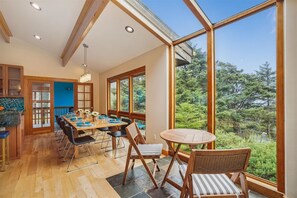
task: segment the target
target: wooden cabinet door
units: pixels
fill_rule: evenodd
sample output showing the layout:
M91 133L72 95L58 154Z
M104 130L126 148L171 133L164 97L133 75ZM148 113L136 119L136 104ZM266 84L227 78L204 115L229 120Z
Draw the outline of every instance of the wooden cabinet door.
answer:
M6 96L11 97L20 97L24 94L22 94L23 90L22 91L23 77L23 67L19 66L7 66L7 87Z
M80 109L93 111L93 84L91 83L75 83L75 110Z
M23 95L23 68L22 66L6 65L0 65L0 97L22 97Z

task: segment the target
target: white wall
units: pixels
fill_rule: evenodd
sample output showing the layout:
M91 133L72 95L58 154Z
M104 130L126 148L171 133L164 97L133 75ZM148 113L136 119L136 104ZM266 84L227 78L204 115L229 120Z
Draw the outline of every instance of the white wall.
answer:
M62 67L61 60L58 56L53 54L50 52L16 38L12 38L10 43L5 43L1 37L0 40L0 64L20 65L24 67L24 74L31 76L50 77L70 79L78 79L83 72L83 68L79 65L74 64L70 61L66 67ZM94 108L97 109L99 108L99 74L95 72L91 72L92 74L92 81L94 85Z
M297 40L297 0L285 0L285 65L285 144L285 148L286 156L285 154L286 186L286 193L287 197L292 198L297 197L297 104Z
M164 145L164 149L167 149L167 145L160 139L159 133L168 128L168 51L167 47L164 45L133 59L99 75L100 83L100 113L106 113L107 109L107 78L132 70L145 65L146 67L146 133L147 138L148 142L153 143L162 142ZM156 139L154 138L156 135Z

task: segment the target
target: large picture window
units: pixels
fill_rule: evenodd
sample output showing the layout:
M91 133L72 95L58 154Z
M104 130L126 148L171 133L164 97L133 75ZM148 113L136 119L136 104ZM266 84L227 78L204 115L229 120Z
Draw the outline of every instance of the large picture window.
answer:
M120 80L120 111L129 112L129 79L127 78L125 79Z
M145 113L145 106L146 96L145 79L145 75L143 74L141 75L135 76L131 79L133 79L133 112L138 113Z
M278 156L284 155L282 147L283 141L283 123L282 104L276 102L277 97L281 99L283 90L282 63L276 63L278 47L282 45L277 43L276 35L278 31L276 20L277 7L272 5L260 10L256 11L251 15L247 14L246 17L233 17L217 23L212 23L213 29L194 33L183 38L174 41L175 65L173 79L175 90L172 95L175 107L170 109L172 113L172 128L189 128L207 130L217 136L214 144L208 146L209 148L224 149L250 147L252 151L247 171L249 176L255 179L271 185L283 189L283 158ZM188 153L192 150L184 144L180 151Z
M108 85L110 85L110 94L109 92L110 98L110 110L117 110L117 84L116 82L112 82Z
M114 115L118 117L126 117L131 119L136 122L144 134L145 130L145 113L146 93L146 89L145 84L146 80L145 75L145 68L144 66L134 70L126 72L110 78L107 81L110 88L108 90L109 101L108 106L108 115Z
M252 151L248 169L249 173L273 182L276 181L276 84L276 47L275 22L270 14L276 12L274 7L260 13L219 29L215 31L216 39L216 124L216 148L220 149L249 147Z

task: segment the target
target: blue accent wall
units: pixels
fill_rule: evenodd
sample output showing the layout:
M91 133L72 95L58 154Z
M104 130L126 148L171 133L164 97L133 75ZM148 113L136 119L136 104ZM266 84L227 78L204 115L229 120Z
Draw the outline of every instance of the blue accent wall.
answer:
M54 82L54 107L69 106L74 106L74 92L73 87L74 87L73 83L63 82Z

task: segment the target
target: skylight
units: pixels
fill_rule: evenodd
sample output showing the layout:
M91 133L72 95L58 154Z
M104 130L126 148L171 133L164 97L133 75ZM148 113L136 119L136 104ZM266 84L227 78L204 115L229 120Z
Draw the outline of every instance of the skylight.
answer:
M164 0L160 1L144 0L134 1L136 0L125 0L149 20L158 28L165 34L169 36L173 40L177 39L192 33L198 30L203 28L203 27L198 20L191 11L182 0Z
M243 11L262 3L266 1L267 0L247 0L243 1L235 0L195 0L201 8L205 13L212 23L215 23L232 16Z

